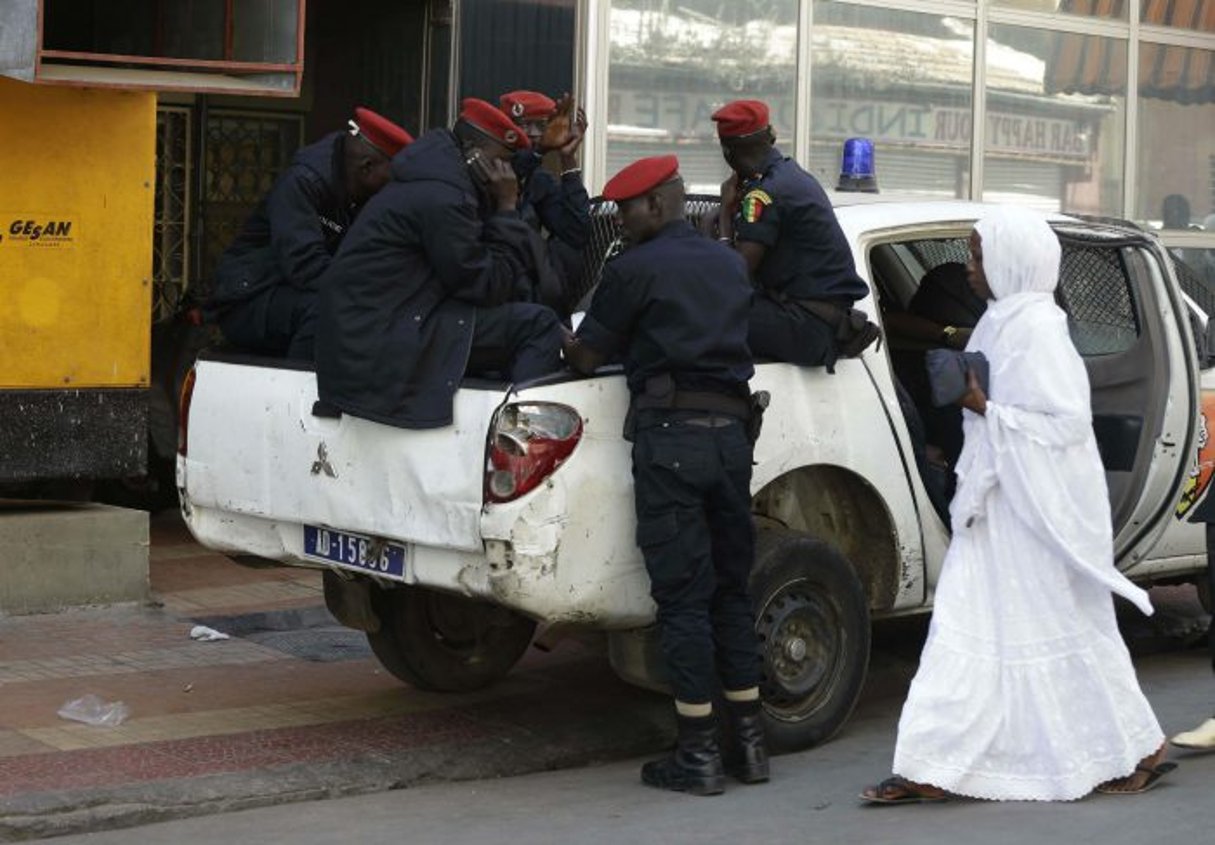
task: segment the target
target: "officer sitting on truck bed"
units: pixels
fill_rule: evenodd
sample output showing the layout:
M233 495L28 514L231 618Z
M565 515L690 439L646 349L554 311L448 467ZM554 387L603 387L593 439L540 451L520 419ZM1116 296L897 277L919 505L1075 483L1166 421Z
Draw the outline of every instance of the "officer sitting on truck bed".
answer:
M849 247L827 196L815 178L776 148L767 105L758 100L740 100L729 103L713 114L724 158L734 173L723 185L718 224L719 240L733 245L743 256L757 287L748 340L754 356L805 365L826 365L830 372L837 357L854 357L877 338L880 330L852 305L869 293L866 283L857 275Z
M696 232L685 219L685 191L674 155L643 159L623 169L604 187L603 198L617 202L625 236L634 246L606 265L601 283L575 336L567 338L564 351L569 364L586 374L611 357L621 355L632 399L625 436L633 440L633 467L637 533L657 608L662 648L675 696L679 742L672 756L643 766L642 782L654 787L705 795L723 791L723 760L717 739L711 699L720 682L736 739L727 750L724 770L749 784L769 779L758 688L759 658L748 581L754 555L754 529L751 516L752 415L748 381L754 371L746 340L752 292L744 263L736 252Z
M327 267L360 208L390 180L389 160L413 140L403 129L368 109L357 108L349 132L334 132L297 152L292 162L244 224L238 236L220 259L211 296L204 310L208 319L216 321L228 342L242 351L273 356L288 355L290 343L316 298L317 282Z

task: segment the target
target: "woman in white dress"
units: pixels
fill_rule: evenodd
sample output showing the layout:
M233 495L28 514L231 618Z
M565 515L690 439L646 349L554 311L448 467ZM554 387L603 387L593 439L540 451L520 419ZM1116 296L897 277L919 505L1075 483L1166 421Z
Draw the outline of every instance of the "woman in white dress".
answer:
M1074 800L1093 792L1136 793L1152 787L1173 764L1163 763L1164 735L1138 683L1116 624L1112 594L1124 596L1146 614L1153 613L1147 595L1114 569L1109 497L1091 423L1090 390L1084 366L1069 338L1065 314L1054 302L1060 259L1060 242L1040 215L1012 207L993 212L975 224L967 275L977 294L991 301L966 348L984 353L990 364L989 400L972 374L963 400L965 444L957 469L960 486L950 508L953 535L938 584L929 635L899 723L892 778L862 792L862 799L875 803L907 803L944 800L950 795L997 800Z

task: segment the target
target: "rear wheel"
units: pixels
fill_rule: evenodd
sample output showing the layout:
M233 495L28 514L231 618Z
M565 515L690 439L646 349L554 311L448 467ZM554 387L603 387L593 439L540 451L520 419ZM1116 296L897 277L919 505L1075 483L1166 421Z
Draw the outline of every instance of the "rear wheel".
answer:
M866 594L850 563L836 550L824 542L796 532L776 529L759 531L751 587L763 665L761 687L768 740L774 750L800 750L826 741L843 726L858 700L867 671L870 648L870 621Z
M381 623L379 631L367 635L370 646L378 659L394 676L420 689L453 692L469 691L489 686L506 675L527 649L535 629L534 622L507 609L464 597L415 587L403 586L391 589L373 588L371 594L372 605Z

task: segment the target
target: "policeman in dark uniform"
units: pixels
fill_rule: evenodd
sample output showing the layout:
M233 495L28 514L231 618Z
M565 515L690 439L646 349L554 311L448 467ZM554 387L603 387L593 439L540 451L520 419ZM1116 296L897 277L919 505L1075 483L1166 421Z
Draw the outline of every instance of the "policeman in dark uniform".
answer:
M215 277L214 290L204 310L208 318L216 321L228 342L245 351L273 356L288 354L289 345L315 300L317 282L328 266L358 210L388 181L390 159L414 139L404 130L369 109L357 108L349 132L334 132L297 152L292 162L245 223L236 239L221 258Z
M853 357L878 337L878 329L852 306L869 292L866 283L857 275L851 252L826 194L815 178L776 148L767 105L755 100L739 100L729 103L713 114L725 160L734 172L722 187L722 204L718 222L719 238L730 243L743 255L758 289L751 317L750 345L754 356L807 365L825 365L831 370L837 357Z
M542 269L552 269L553 280L540 278L541 301L565 313L574 305L567 293L569 283L576 280L582 270L582 252L591 236L590 199L582 181L577 155L584 138L587 125L584 111L579 107L572 123L568 117L574 103L567 93L559 103L539 92L518 90L500 96L500 108L528 135L532 148L518 152L512 162L521 185L520 215L537 233L548 232L547 239L537 237L537 244L547 252L548 260ZM560 177L542 166L544 154L553 150L559 153L561 170Z
M602 196L619 203L619 215L631 248L607 265L587 315L564 349L568 363L586 374L611 357L622 357L632 400L628 432L632 436L637 538L649 574L664 655L675 696L679 743L670 757L643 765L642 781L651 786L706 795L723 791L723 764L712 706L714 690L722 689L739 744L727 750L726 771L751 784L769 779L758 688L760 662L748 582L755 549L750 490L752 447L747 424L750 413L748 380L754 372L746 339L752 291L743 260L732 250L696 232L684 219L685 192L674 155L635 161L607 183Z
M364 418L406 428L441 427L452 423L452 398L464 373L494 374L518 383L559 369L563 328L554 311L542 305L519 301L518 289L535 275L528 227L517 214L518 182L508 161L517 150L527 148L528 138L494 105L469 97L453 129L428 131L392 161L392 180L362 211L321 283L316 320L316 373L323 406Z

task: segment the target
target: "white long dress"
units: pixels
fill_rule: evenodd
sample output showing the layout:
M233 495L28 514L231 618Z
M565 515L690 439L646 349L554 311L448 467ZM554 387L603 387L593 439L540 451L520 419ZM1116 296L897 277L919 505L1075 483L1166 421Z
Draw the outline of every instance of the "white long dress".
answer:
M1072 800L1086 795L1099 783L1129 774L1165 737L1140 688L1114 617L1112 593L1121 594L1150 615L1148 597L1114 569L1108 493L1091 426L1089 387L1084 367L1068 337L1066 319L1051 295L1058 274L1058 241L1043 222L1009 210L979 222L986 273L995 296L967 347L985 352L993 369L986 417L966 412L965 445L959 464L959 489L951 508L954 533L938 585L929 636L900 721L893 768L895 774L969 797L1011 800Z

